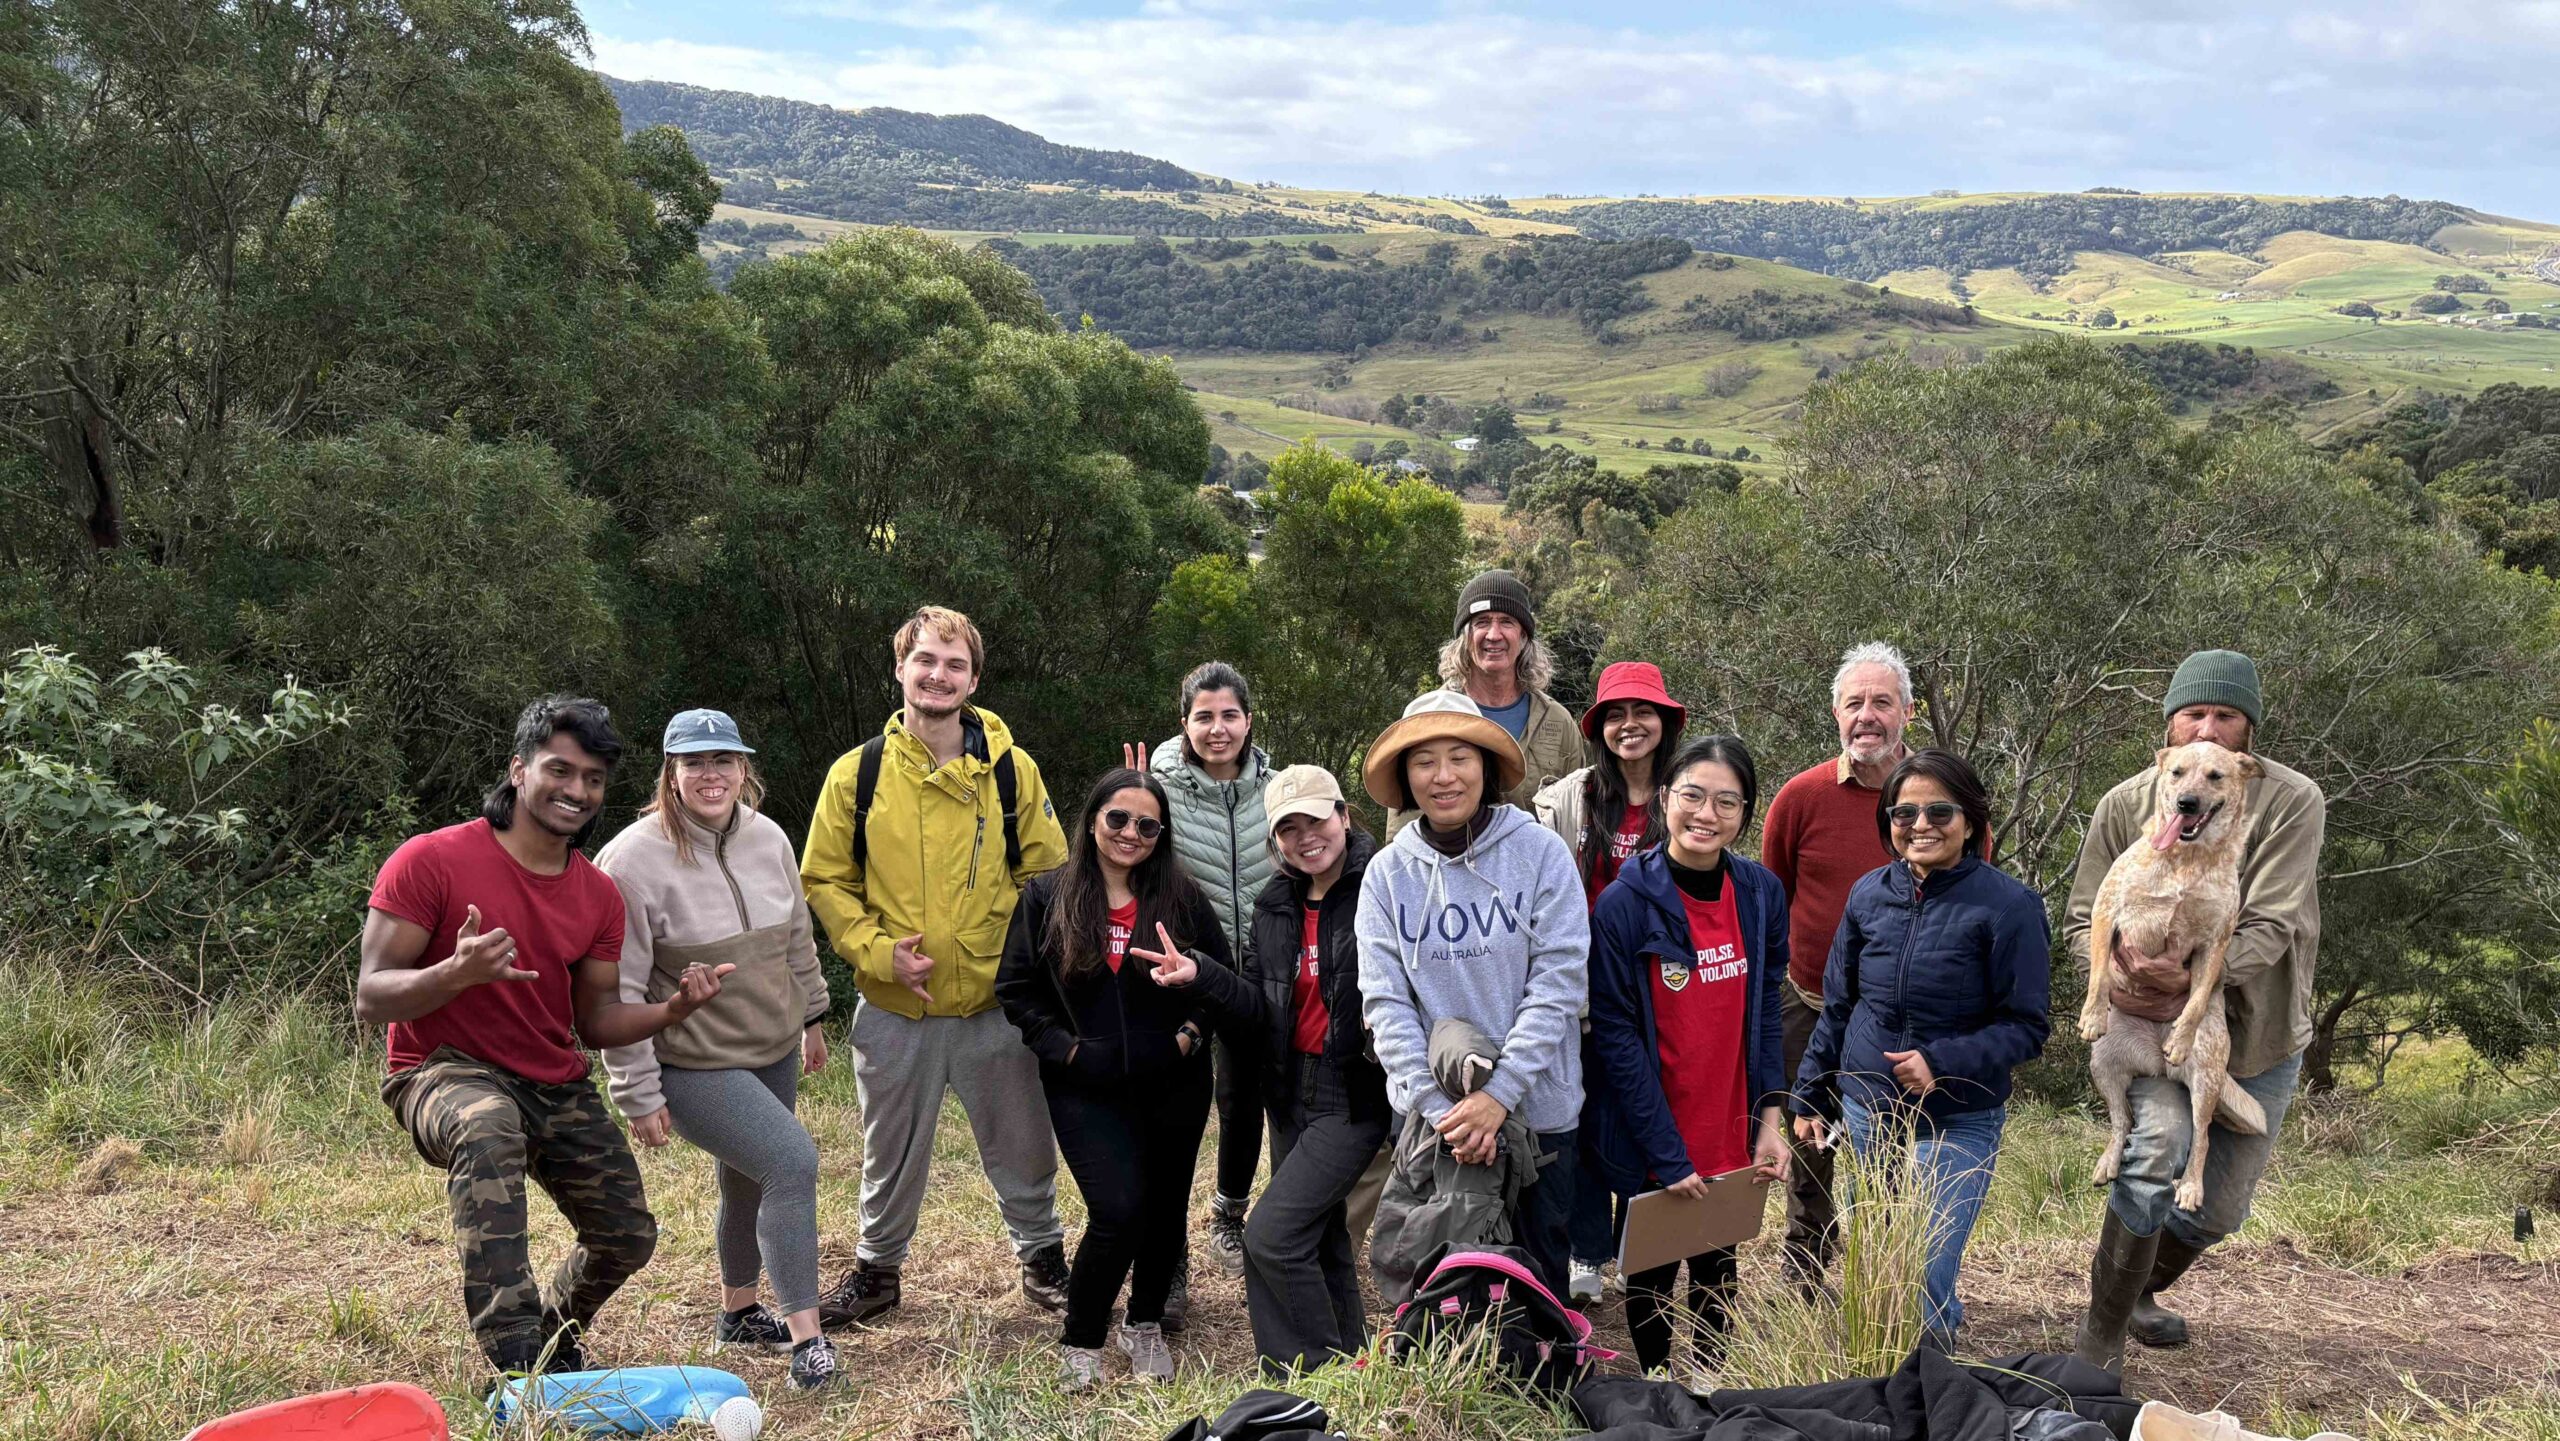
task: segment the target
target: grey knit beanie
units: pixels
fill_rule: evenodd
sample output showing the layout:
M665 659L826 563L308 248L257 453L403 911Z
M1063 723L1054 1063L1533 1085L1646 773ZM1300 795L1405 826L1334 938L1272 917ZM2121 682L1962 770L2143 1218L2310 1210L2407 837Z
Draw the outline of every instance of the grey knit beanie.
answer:
M1530 593L1514 574L1506 570L1494 569L1479 574L1466 585L1460 596L1453 626L1453 634L1462 634L1474 616L1491 610L1511 615L1521 625L1525 638L1534 639L1535 624Z
M2216 649L2192 653L2177 668L2163 701L2164 717L2196 704L2219 704L2242 712L2254 728L2262 722L2262 693L2258 671L2251 658L2237 651Z

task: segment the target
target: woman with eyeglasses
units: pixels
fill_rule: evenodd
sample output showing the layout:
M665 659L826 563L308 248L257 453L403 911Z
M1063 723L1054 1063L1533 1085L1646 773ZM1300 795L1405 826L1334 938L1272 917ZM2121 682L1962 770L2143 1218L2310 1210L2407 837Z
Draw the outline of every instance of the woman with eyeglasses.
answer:
M2050 934L2045 906L2038 893L1997 869L1975 843L1989 828L1989 797L1970 763L1952 752L1930 749L1907 756L1888 777L1879 802L1878 825L1895 860L1861 878L1852 890L1826 966L1824 1007L1795 1080L1796 1135L1808 1144L1823 1144L1837 1119L1862 1160L1904 1143L1932 1211L1924 1284L1924 1339L1946 1350L1964 1318L1954 1289L1966 1242L1985 1198L2000 1146L2013 1069L2040 1053L2048 1035Z
M804 1390L828 1385L838 1373L837 1353L820 1331L816 1147L795 1113L798 1078L824 1067L830 993L817 959L794 847L780 827L758 810L765 790L735 721L722 711L698 709L679 713L665 727L662 765L652 802L596 858L622 895L627 917L619 974L625 1002L663 1000L690 965L734 966L715 999L650 1041L605 1052L612 1093L638 1143L663 1148L673 1133L713 1155L718 1163L717 1255L724 1293L714 1344L791 1352L791 1384ZM758 1278L770 1279L780 1315L758 1303Z
M1603 1179L1622 1198L1660 1189L1703 1200L1711 1179L1750 1167L1754 1184L1785 1180L1788 1170L1780 987L1788 965L1789 900L1775 874L1730 849L1747 834L1757 805L1756 769L1746 745L1735 735L1713 735L1682 745L1665 770L1662 843L1628 858L1594 910L1591 962L1591 1050L1597 1062L1584 1112L1584 1130ZM1649 1373L1668 1364L1679 1313L1693 1317L1700 1361L1710 1365L1720 1353L1737 1276L1735 1249L1717 1247L1689 1257L1686 1306L1674 1300L1681 1261L1626 1277L1629 1327L1641 1368Z
M1062 1341L1066 1385L1081 1390L1099 1380L1111 1311L1125 1280L1130 1300L1116 1340L1138 1377L1169 1382L1175 1366L1162 1331L1164 1308L1181 1256L1190 1186L1212 1099L1207 1045L1212 1031L1250 1025L1260 1014L1254 989L1232 968L1219 919L1198 886L1177 867L1164 829L1168 803L1160 782L1143 771L1123 766L1102 776L1082 809L1067 864L1026 884L1014 913L996 979L997 998L1037 1058L1057 1143L1084 1199L1088 1222L1071 1265Z

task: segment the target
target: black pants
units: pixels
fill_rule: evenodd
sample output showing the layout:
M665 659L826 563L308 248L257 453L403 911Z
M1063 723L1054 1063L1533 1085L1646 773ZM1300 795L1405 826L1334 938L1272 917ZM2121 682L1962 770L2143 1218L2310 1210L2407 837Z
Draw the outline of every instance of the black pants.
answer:
M1211 1087L1205 1060L1193 1060L1172 1071L1126 1086L1054 1085L1048 1091L1048 1108L1060 1151L1084 1199L1088 1220L1071 1265L1063 1339L1068 1346L1099 1347L1106 1341L1113 1305L1125 1280L1129 1285L1128 1319L1134 1323L1159 1322L1183 1250L1190 1189L1210 1105Z
M1640 1368L1648 1372L1667 1363L1673 1345L1677 1273L1682 1263L1676 1261L1626 1278L1628 1323ZM1738 1276L1736 1254L1733 1248L1716 1248L1688 1258L1689 1285L1686 1311L1696 1319L1700 1360L1712 1363L1721 1353Z
M1783 1253L1789 1278L1808 1285L1822 1281L1838 1245L1838 1229L1832 1190L1835 1153L1790 1140L1791 1164L1786 1190L1787 1226ZM1787 1079L1792 1083L1821 1013L1819 1006L1806 1000L1791 979L1782 979L1783 1062Z
M1292 1366L1307 1368L1359 1351L1367 1340L1366 1317L1346 1215L1349 1195L1387 1138L1387 1117L1357 1122L1350 1115L1339 1066L1303 1054L1292 1060L1292 1086L1272 1103L1274 1170L1261 1200L1253 1208L1245 1230L1247 1307L1257 1350L1266 1369L1276 1376Z
M1515 1243L1530 1256L1541 1280L1560 1301L1568 1298L1570 1216L1579 1196L1579 1148L1577 1128L1535 1134L1540 1167L1534 1181L1522 1191L1514 1219Z
M1249 1198L1261 1157L1265 1107L1262 1052L1254 1042L1238 1042L1221 1033L1214 1041L1216 1106L1220 1130L1216 1170L1216 1193L1240 1200Z

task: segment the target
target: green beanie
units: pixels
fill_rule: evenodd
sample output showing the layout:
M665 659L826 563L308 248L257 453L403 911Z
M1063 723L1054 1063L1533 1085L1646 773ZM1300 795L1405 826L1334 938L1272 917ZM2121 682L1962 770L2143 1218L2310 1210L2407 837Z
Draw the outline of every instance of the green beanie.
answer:
M2223 705L2242 712L2254 728L2262 721L2262 695L2258 671L2250 657L2233 650L2208 650L2191 654L2178 666L2163 702L2164 717L2196 704Z

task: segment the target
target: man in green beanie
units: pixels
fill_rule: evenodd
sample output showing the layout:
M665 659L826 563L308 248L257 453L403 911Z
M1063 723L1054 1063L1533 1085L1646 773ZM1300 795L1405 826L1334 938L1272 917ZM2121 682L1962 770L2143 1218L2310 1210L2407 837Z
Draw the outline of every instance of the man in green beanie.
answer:
M1454 618L1452 639L1443 646L1438 665L1445 689L1465 694L1520 744L1526 764L1523 781L1500 798L1528 810L1538 789L1586 765L1585 742L1576 715L1544 693L1553 673L1552 658L1535 637L1536 622L1529 592L1512 572L1497 569L1480 573L1463 588ZM1417 812L1396 810L1389 817L1390 835L1412 820Z
M2193 653L2177 668L2163 702L2169 747L2204 740L2256 756L2264 770L2249 783L2249 825L2240 871L2241 909L2222 979L2230 1043L2229 1073L2266 1110L2267 1135L2246 1137L2214 1122L2201 1207L2191 1213L2174 1207L2173 1190L2193 1141L2185 1086L2167 1077L2137 1078L2131 1087L2132 1125L2091 1265L2091 1299L2079 1330L2077 1353L2090 1363L2120 1371L2125 1337L2156 1347L2184 1344L2188 1325L2157 1300L2207 1249L2241 1227L2267 1165L2312 1035L2311 996L2319 934L2318 863L2325 822L2325 800L2311 780L2254 750L2264 706L2255 663L2235 650ZM2149 768L2116 786L2097 804L2081 851L2065 918L2064 937L2084 977L2088 972L2091 911L2115 858L2151 829L2155 772ZM2132 1015L2168 1022L2183 1008L2189 983L2184 958L2154 958L2119 948L2114 1006Z

